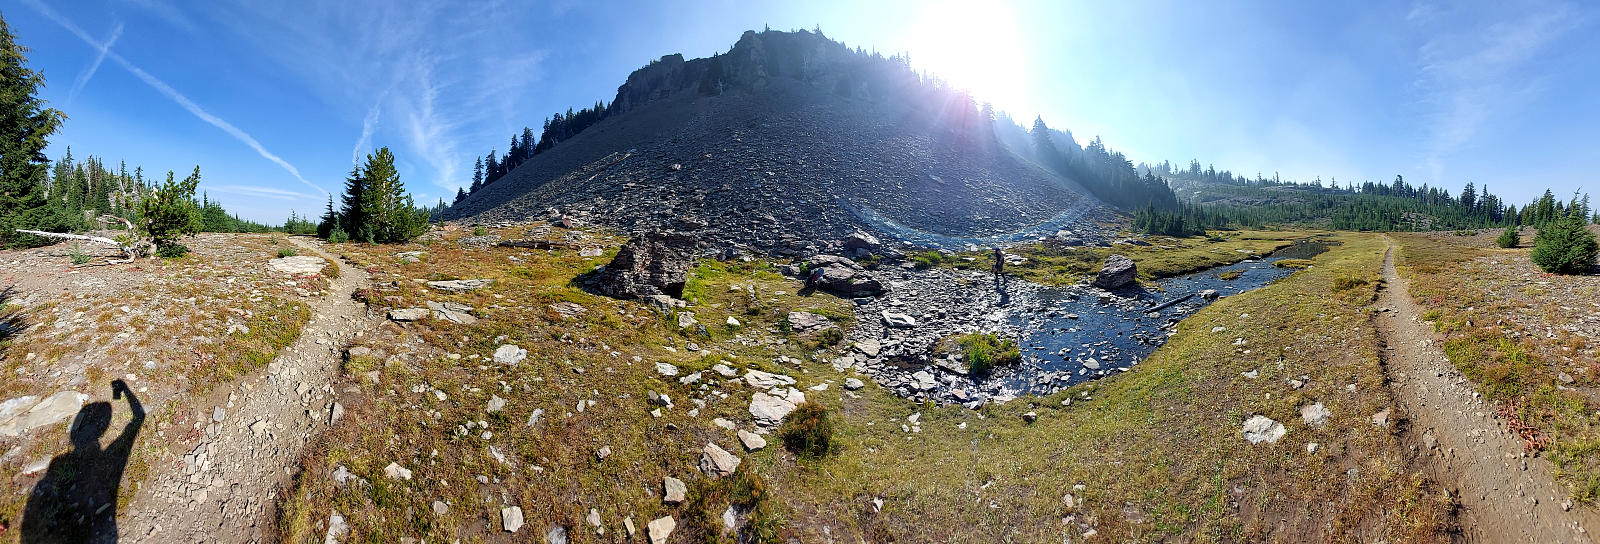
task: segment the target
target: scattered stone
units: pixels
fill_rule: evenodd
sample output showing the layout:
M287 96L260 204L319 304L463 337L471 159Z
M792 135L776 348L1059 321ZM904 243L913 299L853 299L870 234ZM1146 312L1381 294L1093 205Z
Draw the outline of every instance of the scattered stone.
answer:
M407 308L403 309L394 309L389 311L389 319L399 322L412 322L420 320L428 316L430 311L426 308Z
M524 525L524 519L522 509L518 506L509 506L501 509L502 523L502 527L506 532L515 533Z
M350 529L345 519L337 510L331 512L328 521L328 528L325 534L324 544L336 544L343 541L348 535Z
M507 404L506 399L501 398L496 395L492 395L486 406L486 412L492 413L502 411Z
M449 507L444 501L434 500L431 505L432 512L437 516L442 516L448 513Z
M1332 413L1321 403L1319 402L1310 405L1304 406L1300 409L1303 421L1309 425L1314 426L1321 426L1325 424Z
M226 414L225 410L222 406L218 406L213 408L212 419L215 422L220 423L224 421Z
M471 325L477 323L477 318L469 313L476 309L466 304L452 302L443 302L427 301L426 305L430 309L432 318L445 320L459 324Z
M527 350L514 345L506 344L498 347L493 356L493 361L500 364L515 365L527 357Z
M549 308L564 318L568 319L576 317L586 313L587 309L581 305L571 302L559 302L549 305Z
M1315 442L1311 442L1307 444L1307 453L1314 454L1320 447L1319 443Z
M744 377L746 383L752 387L763 389L769 389L782 386L792 385L796 383L795 379L786 375L770 373L752 369L747 371Z
M1389 419L1391 414L1391 410L1385 409L1378 412L1372 416L1371 420L1375 426L1382 428L1387 428L1389 425Z
M694 317L694 312L676 312L676 318L677 324L680 329L689 329L699 324L698 320Z
M828 328L835 326L833 322L826 317L816 314L807 312L795 311L787 314L787 321L794 332L806 332Z
M741 327L742 323L737 319L733 316L729 316L726 321L726 324L731 327Z
M881 312L881 317L885 325L894 328L912 328L918 325L917 319L909 315L885 310Z
M741 429L735 434L747 451L753 452L758 451L766 447L767 443L765 439L759 435Z
M741 459L712 443L708 442L703 450L699 468L703 473L712 478L719 478L733 473L741 462Z
M1091 284L1101 289L1112 290L1127 286L1136 281L1137 273L1135 262L1123 255L1115 254L1107 257L1101 270Z
M431 288L438 291L449 293L461 293L473 291L486 287L493 283L493 279L483 279L452 280L440 281L430 281L426 284Z
M680 373L678 367L669 363L663 362L659 362L655 364L655 366L658 373L664 376L676 376Z
M596 456L598 460L603 460L609 457L612 453L611 449L607 446L603 446L596 452Z
M1219 298L1219 294L1215 289L1211 289L1200 290L1198 294L1201 298L1205 300L1216 300Z
M384 468L385 476L392 480L408 480L412 479L413 475L412 471L401 466L393 462Z
M1034 423L1038 417L1037 413L1033 411L1030 411L1023 414L1022 417L1026 423Z
M844 380L844 386L847 390L854 391L862 388L866 385L859 379L852 377Z
M328 424L332 425L338 422L344 415L346 411L340 402L333 402L329 410L329 417Z
M881 349L881 345L878 341L869 339L854 343L851 347L870 358L879 356Z
M647 532L652 544L665 544L676 525L675 521L670 515L653 520L647 524Z
M1243 438L1253 444L1258 444L1262 442L1273 443L1285 435L1286 431L1283 425L1263 415L1254 415L1244 423L1242 431Z
M667 475L664 479L663 487L664 489L664 495L663 502L670 504L679 504L686 500L687 487L683 481Z
M775 427L790 413L796 408L796 403L792 402L787 398L770 395L760 392L753 394L749 409L757 424L766 427Z
M602 520L597 509L591 508L586 518L586 522L597 530L598 534L604 535L604 530L602 524Z

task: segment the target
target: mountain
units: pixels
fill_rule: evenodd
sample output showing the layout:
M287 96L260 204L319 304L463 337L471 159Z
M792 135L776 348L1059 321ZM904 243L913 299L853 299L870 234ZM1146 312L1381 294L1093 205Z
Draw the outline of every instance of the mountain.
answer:
M670 54L630 74L599 120L554 143L548 130L537 153L441 213L443 220L466 224L507 222L566 216L627 231L662 229L691 231L730 247L771 254L796 254L825 250L833 242L858 229L925 246L959 246L1021 240L1068 229L1089 240L1101 239L1102 224L1119 216L1080 186L1030 160L1031 148L1011 133L1003 144L988 108L980 108L969 96L912 72L904 59L866 53L812 32L749 31L724 54L692 60Z

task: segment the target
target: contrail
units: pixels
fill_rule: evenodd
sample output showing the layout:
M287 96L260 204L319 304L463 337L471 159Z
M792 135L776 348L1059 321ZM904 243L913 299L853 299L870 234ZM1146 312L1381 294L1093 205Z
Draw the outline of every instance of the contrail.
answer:
M37 0L23 0L32 8L71 32L90 45L103 50L103 56L114 61L156 90L169 98L200 119L222 130L253 149L261 156L277 164L306 186L313 188L325 195L329 194L326 190L306 180L294 166L268 150L249 134L222 119L211 114L177 91L154 76L137 67L117 53L109 50L109 46L102 45L76 25Z
M68 104L72 103L77 95L93 77L103 62L110 49L123 33L124 27L123 23L118 22L111 35L101 47L99 53L85 72L78 77L69 93Z
M375 101L363 120L362 131L360 136L352 152L352 164L358 164L360 161L360 155L362 150L369 145L374 127L379 115L381 101L384 95L380 95L379 99Z

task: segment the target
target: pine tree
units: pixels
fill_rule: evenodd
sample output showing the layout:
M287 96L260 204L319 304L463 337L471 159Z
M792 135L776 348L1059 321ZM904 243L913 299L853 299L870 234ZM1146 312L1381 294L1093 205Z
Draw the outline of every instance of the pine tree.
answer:
M358 239L369 242L390 243L404 243L421 234L427 228L428 212L416 206L411 196L407 194L394 163L394 156L387 147L382 147L368 155L366 163L361 169L360 176L364 181L365 186L362 191L361 206L366 216L364 230L365 237L358 234Z
M1509 225L1496 240L1496 244L1502 248L1516 248L1520 242L1519 227L1515 225Z
M1587 229L1588 217L1576 195L1567 210L1556 219L1540 226L1534 242L1534 248L1530 256L1531 260L1546 272L1561 274L1586 274L1594 268L1600 250L1594 234Z
M482 188L484 177L484 167L483 158L480 157L475 160L473 179L469 191L470 194L477 191Z
M36 96L44 81L43 76L28 67L25 55L30 49L16 43L7 23L0 17L0 247L17 247L44 244L45 240L36 236L17 234L14 229L57 230L62 227L62 218L51 213L46 191L48 161L43 152L49 136L58 130L66 116L59 110L44 107L47 103Z
M325 211L321 217L316 230L317 236L324 239L328 239L332 234L334 230L340 228L340 218L333 206L333 196L329 194Z
M358 241L369 241L372 236L364 203L366 188L366 183L358 167L353 167L346 180L346 189L342 199L342 206L339 215L342 230Z
M202 226L200 208L192 197L200 180L200 172L197 165L194 172L183 180L174 182L174 173L169 171L166 182L141 201L139 207L139 231L155 244L159 255L173 257L187 253L187 249L177 242L180 238L198 233Z
M452 204L459 203L467 197L466 191L462 188L458 187L458 191Z

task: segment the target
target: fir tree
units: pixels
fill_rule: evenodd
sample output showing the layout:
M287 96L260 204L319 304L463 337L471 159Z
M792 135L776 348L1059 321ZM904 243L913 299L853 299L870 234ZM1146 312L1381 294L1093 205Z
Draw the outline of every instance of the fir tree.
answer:
M0 17L0 247L19 247L46 243L41 237L17 234L14 229L55 230L61 228L62 218L51 213L46 194L46 175L49 163L43 152L49 136L58 130L66 116L59 110L44 107L47 103L36 96L44 81L43 76L28 67L25 55L30 49L16 43L7 23Z
M1587 229L1588 217L1576 195L1566 211L1557 219L1548 222L1538 229L1530 259L1545 272L1561 274L1584 274L1590 272L1595 265L1597 255L1600 251L1595 235Z

